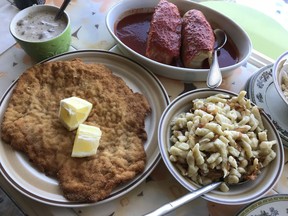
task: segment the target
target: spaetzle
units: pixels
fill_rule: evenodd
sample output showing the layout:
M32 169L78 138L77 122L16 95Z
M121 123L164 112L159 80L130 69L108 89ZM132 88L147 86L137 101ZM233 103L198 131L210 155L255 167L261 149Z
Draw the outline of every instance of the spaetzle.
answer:
M179 115L171 121L171 134L170 141L173 143L169 150L170 159L179 169L182 175L186 176L196 183L202 185L217 181L224 181L226 185L221 185L220 190L228 192L230 184L235 184L250 179L255 179L263 167L267 166L276 156L273 146L277 143L275 140L268 141L267 131L264 127L259 109L251 104L250 100L245 99L246 91L241 91L238 96L231 96L228 94L218 94L202 99L196 99L192 101L190 111Z

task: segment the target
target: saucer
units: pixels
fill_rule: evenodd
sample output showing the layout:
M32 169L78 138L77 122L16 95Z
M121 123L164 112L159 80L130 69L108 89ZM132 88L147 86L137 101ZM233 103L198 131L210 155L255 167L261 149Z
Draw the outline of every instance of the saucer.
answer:
M254 202L247 206L242 209L237 216L241 216L264 215L286 215L287 213L288 196L284 194L276 194L278 195L273 195L259 199L259 200Z
M280 97L273 82L272 72L273 68L273 64L266 66L262 68L251 77L248 81L245 87L247 93L247 97L260 108L262 108L265 112L271 119L274 125L278 131L282 140L284 146L288 148L288 114L287 116L288 108L287 106Z

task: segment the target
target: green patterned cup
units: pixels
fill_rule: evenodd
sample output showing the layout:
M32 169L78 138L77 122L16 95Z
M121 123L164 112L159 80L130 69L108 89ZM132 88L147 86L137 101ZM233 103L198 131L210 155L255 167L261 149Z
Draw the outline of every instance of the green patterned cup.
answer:
M17 13L10 23L10 31L12 35L19 44L28 55L38 62L50 57L54 56L68 51L70 46L71 40L71 32L70 19L66 11L60 19L55 21L54 18L59 9L57 7L49 5L33 5Z

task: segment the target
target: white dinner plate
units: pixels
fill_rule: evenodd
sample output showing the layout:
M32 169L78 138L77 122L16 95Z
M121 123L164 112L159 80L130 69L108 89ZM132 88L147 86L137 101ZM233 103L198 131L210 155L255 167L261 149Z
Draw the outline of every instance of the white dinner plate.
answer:
M265 197L254 202L245 207L236 215L238 216L281 216L288 215L287 208L288 210L288 195L284 195L278 194L280 195L274 195L266 197Z
M254 75L250 78L246 85L247 97L259 107L263 109L270 118L278 131L283 142L284 146L288 147L288 117L287 113L288 107L281 98L278 93L274 84L272 75L273 63L272 65L268 65L262 68Z
M47 176L39 171L30 163L25 155L12 149L11 146L0 140L0 171L6 179L12 186L25 195L33 199L43 203L57 206L70 207L81 207L98 204L110 201L119 197L130 191L142 182L152 171L158 163L160 156L157 139L157 129L159 120L163 111L169 103L169 98L164 88L155 75L137 63L121 55L105 51L86 50L63 54L53 58L48 59L47 61L69 60L76 58L80 58L87 63L102 63L112 70L113 74L120 76L134 92L139 92L145 95L150 104L152 111L150 115L146 118L145 124L145 128L148 136L145 145L145 149L147 156L147 163L144 172L140 174L133 180L118 187L104 200L94 203L86 203L72 202L64 198L58 184L57 180ZM2 121L4 114L14 87L17 82L16 80L6 92L0 102L0 121Z

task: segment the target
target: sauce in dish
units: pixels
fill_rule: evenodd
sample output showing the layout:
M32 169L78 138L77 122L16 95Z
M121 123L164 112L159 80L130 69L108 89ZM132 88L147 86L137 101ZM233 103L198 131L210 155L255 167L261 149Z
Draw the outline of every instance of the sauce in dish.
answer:
M146 47L147 47L146 42L147 42L148 34L150 26L150 22L152 18L153 13L140 13L138 14L133 14L126 17L119 21L119 22L116 27L116 34L119 39L128 46L135 51L142 55L145 55Z
M21 19L17 22L16 31L16 35L23 40L32 41L44 41L53 38L57 36L63 32L67 25L67 22L64 17L55 21L54 19L55 15L55 14L44 11L40 11L42 12L33 13L29 14L25 17Z
M132 49L138 53L145 56L147 39L150 26L150 22L152 18L153 12L149 13L139 13L130 15L125 17L118 22L115 29L116 36L125 44ZM237 48L229 36L227 42L223 48L218 52L218 60L220 67L224 67L232 65L238 62L239 56ZM171 65L180 67L184 67L180 59L178 59ZM205 69L209 68L208 60L204 62L202 68Z

